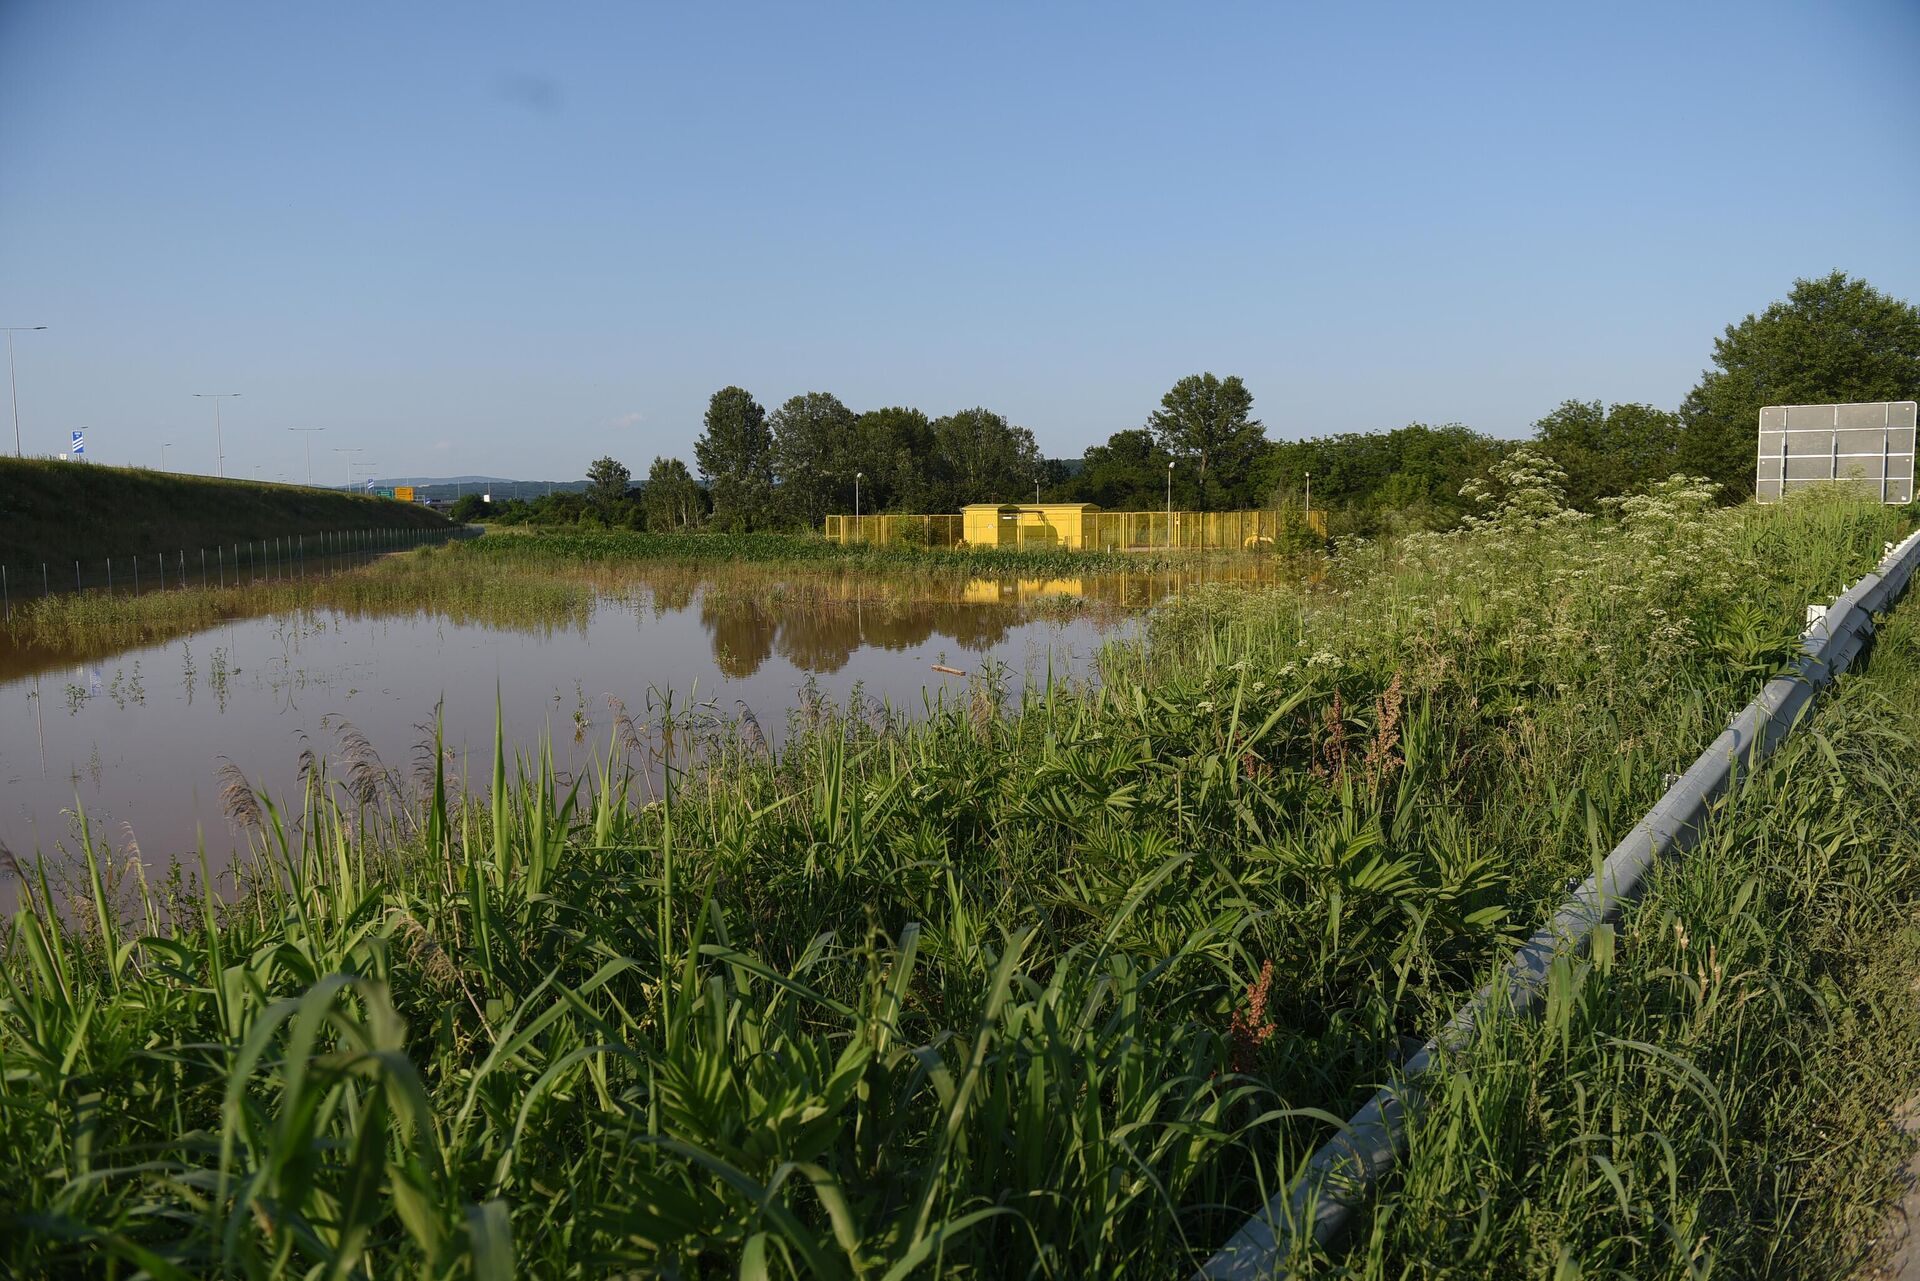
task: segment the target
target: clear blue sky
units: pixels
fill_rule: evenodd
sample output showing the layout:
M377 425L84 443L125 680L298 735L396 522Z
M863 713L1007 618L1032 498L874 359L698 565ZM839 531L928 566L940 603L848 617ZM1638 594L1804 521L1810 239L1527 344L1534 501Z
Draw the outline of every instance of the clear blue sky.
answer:
M364 446L383 472L572 478L604 452L642 471L656 452L689 456L708 394L739 382L770 408L793 393L828 389L858 408L906 402L936 414L983 403L1030 427L1054 457L1141 421L1175 378L1202 369L1245 376L1275 437L1452 421L1511 436L1566 397L1677 403L1724 325L1784 294L1794 277L1844 268L1903 298L1920 294L1920 4L1113 5L764 5L91 2L0 0L0 323L52 326L17 338L20 412L31 452L50 452L82 425L101 461L152 463L210 472L215 450L205 391L243 392L226 417L229 473L301 476L298 426L317 426L317 478L340 480L339 446Z

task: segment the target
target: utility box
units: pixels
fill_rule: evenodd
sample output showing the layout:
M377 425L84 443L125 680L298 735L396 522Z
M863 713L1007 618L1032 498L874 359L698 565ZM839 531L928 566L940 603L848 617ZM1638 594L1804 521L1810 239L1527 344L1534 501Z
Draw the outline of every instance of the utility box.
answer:
M971 547L994 547L1013 544L1015 539L1009 528L1017 525L1019 510L1016 505L988 504L969 504L962 509L964 541Z
M1095 503L1046 503L1042 504L974 504L963 508L964 537L969 546L1085 548L1093 519L1102 509Z

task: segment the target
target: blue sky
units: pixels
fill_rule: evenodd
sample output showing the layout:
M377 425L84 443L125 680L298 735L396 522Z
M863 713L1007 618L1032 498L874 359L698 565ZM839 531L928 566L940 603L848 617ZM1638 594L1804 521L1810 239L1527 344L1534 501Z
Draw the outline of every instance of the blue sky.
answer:
M604 452L642 471L656 452L687 456L710 392L739 382L770 408L798 391L831 390L857 408L906 402L936 414L983 403L1030 427L1054 457L1141 422L1170 383L1201 368L1246 377L1272 436L1452 421L1511 436L1568 396L1675 404L1698 375L1722 326L1784 294L1793 278L1844 268L1901 297L1920 298L1920 5L1909 3L1484 5L999 5L297 4L0 0L0 323L51 326L17 338L20 416L30 452L49 452L81 425L100 460L136 463L213 470L211 413L193 391L243 392L225 416L229 474L302 477L300 426L316 426L316 479L342 479L340 447L363 447L382 472L571 477Z

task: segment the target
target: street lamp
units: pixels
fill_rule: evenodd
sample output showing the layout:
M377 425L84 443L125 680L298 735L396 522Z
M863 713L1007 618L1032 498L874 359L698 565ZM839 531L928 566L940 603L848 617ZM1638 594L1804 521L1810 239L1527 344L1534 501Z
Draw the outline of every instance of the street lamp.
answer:
M12 398L12 411L16 440L16 457L22 456L22 452L17 400L17 385L14 369L13 333L18 332L46 330L48 326L24 326L4 327L7 335L10 386Z
M1176 460L1170 460L1168 464L1166 490L1167 548L1171 549L1172 524L1171 519L1171 482Z
M194 398L209 398L215 400L216 450L217 460L217 474L224 478L224 457L220 410L220 400L239 397L241 393L194 393Z
M1311 531L1311 471L1304 472L1305 484L1304 514L1309 531Z
M863 476L862 472L856 471L855 517L857 522L860 515L860 487Z
M364 451L359 447L334 447L332 451L346 455L345 461L349 469L349 482L345 488L350 491L352 487L352 472L354 464L353 455Z
M286 429L292 432L302 433L306 444L306 478L308 486L312 486L311 453L311 434L315 432L322 432L327 429L323 427L298 427Z
M162 442L161 446L162 456L162 466L161 470L164 472L168 470L166 452L172 442Z

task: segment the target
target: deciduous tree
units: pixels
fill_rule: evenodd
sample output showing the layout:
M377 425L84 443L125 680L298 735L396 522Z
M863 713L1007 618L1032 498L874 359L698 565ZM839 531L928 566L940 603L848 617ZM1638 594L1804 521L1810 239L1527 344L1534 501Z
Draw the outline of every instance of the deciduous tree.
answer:
M1714 345L1714 363L1680 405L1683 430L1679 450L1681 470L1719 480L1735 501L1754 492L1758 411L1766 405L1910 399L1920 395L1920 311L1911 303L1882 293L1864 281L1837 271L1818 279L1796 279L1788 298L1727 328Z
M712 496L714 525L737 532L769 523L773 486L773 441L764 410L745 389L731 385L713 394L705 416L703 432L695 446L696 462Z
M780 500L788 518L816 530L830 511L851 511L854 483L857 416L831 393L811 392L791 397L769 419L774 441L774 467L779 486Z
M704 515L706 495L683 461L676 458L655 457L642 491L642 502L647 530L658 532L685 531L698 525Z
M1033 435L1028 429L1010 424L1002 415L977 407L939 418L931 426L945 492L938 495L943 501L940 510L951 511L970 503L1031 500L1035 478L1041 473L1041 460Z
M1162 397L1161 408L1151 415L1148 424L1163 449L1176 456L1191 459L1196 467L1199 500L1202 509L1247 502L1252 489L1252 467L1267 444L1262 424L1251 416L1253 397L1238 375L1221 379L1209 372L1183 378Z
M1167 502L1168 464L1174 459L1148 428L1136 428L1114 432L1104 444L1092 445L1085 450L1081 470L1068 487L1076 499L1099 504L1108 510L1159 510ZM1192 503L1197 477L1192 469L1176 470L1173 479L1174 501L1183 506Z
M1608 406L1599 401L1585 402L1570 399L1535 424L1537 448L1567 472L1567 497L1572 505L1588 512L1598 511L1598 499L1623 495L1652 481L1667 479L1679 469L1680 415L1638 402Z
M940 512L942 482L931 422L925 413L909 407L888 407L861 413L856 426L853 465L865 475L860 487L862 511Z
M586 499L589 510L603 521L611 525L618 520L620 509L625 503L631 480L630 469L610 456L595 460L588 469Z

